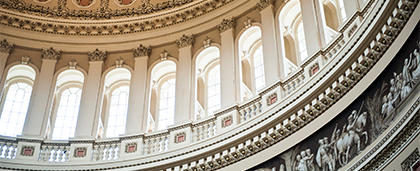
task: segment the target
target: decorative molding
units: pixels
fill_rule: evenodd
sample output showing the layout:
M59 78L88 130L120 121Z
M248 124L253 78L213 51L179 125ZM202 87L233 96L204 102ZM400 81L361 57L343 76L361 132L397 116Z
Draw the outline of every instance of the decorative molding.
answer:
M269 6L274 2L271 2L275 0L259 0L259 2L257 4L258 7L262 10Z
M128 7L134 4L136 0L114 0L114 3L118 5L120 7Z
M206 36L206 37L203 41L203 47L206 48L210 46L212 41L210 37Z
M74 155L73 156L77 158L81 158L86 156L87 151L87 147L77 147L79 148L75 148L74 153Z
M128 153L133 153L137 151L138 144L136 143L138 142L134 142L130 143L127 143L125 147L125 152Z
M181 133L177 133L174 137L174 143L177 143L175 144L180 143L186 141L186 133L184 132L179 132Z
M217 25L217 27L220 33L221 31L221 33L229 29L231 29L235 27L236 25L236 23L233 17L229 19L222 19L224 20L220 23L222 24Z
M30 58L27 53L26 55L21 57L21 62L20 60L21 64L23 64L27 65L29 63L30 59Z
M416 148L405 160L401 163L402 171L411 171L413 166L416 162L419 162L420 158L420 156L418 148Z
M176 41L178 48L182 48L184 47L191 46L195 43L195 39L194 35L190 34L192 35L182 35L182 37L176 40Z
M105 61L107 56L106 51L100 51L97 49L94 51L88 52L89 61Z
M2 39L4 40L0 42L0 52L10 53L8 54L12 53L12 52L14 49L14 44L10 44L9 41L8 43L6 39Z
M267 106L269 106L277 102L278 100L277 93L272 93L274 94L269 95L266 100L267 100Z
M221 121L222 128L224 128L228 126L232 125L233 121L233 119L232 115L231 115L224 117Z
M33 2L41 4L45 4L50 2L53 0L33 0Z
M21 151L21 155L24 156L33 156L35 148L35 146L22 146Z
M167 60L168 57L170 57L169 53L165 50L161 52L160 55L160 60L163 60L161 61L166 60Z
M42 59L51 60L58 60L60 58L61 54L60 55L60 50L56 50L52 48L54 47L50 47L49 49L43 49L42 52Z
M149 57L151 53L152 50L150 45L146 46L143 46L141 43L138 48L133 49L133 56L136 57L141 57L145 56Z
M244 27L247 28L251 27L253 20L249 17L247 15L247 18L244 22Z
M124 63L124 59L121 57L119 58L115 61L115 66L118 68L122 67Z
M78 65L76 60L74 58L70 61L69 62L68 66L69 68L70 69L75 69L77 65Z
M96 3L96 0L72 0L73 4L80 8L88 8L92 6L92 5Z
M320 69L319 65L320 64L316 63L312 65L309 70L309 75L312 76L315 74L316 74L316 71L317 73Z

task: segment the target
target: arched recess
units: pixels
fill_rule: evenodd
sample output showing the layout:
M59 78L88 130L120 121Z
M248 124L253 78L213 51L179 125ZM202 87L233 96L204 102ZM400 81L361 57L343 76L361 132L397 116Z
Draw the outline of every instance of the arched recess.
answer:
M173 124L174 119L175 115L175 89L176 63L176 59L169 57L165 60L157 61L153 63L149 70L148 76L148 80L147 105L148 107L146 111L148 115L147 124L147 128L149 132L151 132L160 129L164 129L168 126ZM169 99L164 96L166 101L165 105L161 98L162 92L161 93L162 86L167 89L168 84L173 84L170 91L173 93Z
M337 31L339 27L342 22L340 17L340 13L338 8L337 7L338 4L337 4L331 0L327 0L329 1L325 1L323 6L324 8L324 18L325 16L327 26L335 31Z
M37 70L33 66L22 64L14 63L16 64L9 65L6 69L7 76L5 77L3 89L1 97L0 107L1 111L0 116L0 136L8 136L15 137L22 134L23 128L26 121L26 117L27 113L31 100L37 74Z
M195 88L195 95L193 95L194 103L194 110L195 119L197 120L213 114L216 110L220 109L221 104L220 93L221 88L220 83L220 72L215 73L210 71L215 71L220 69L219 63L220 53L220 49L218 44L211 44L211 46L204 48L199 49L199 51L194 55L193 74L195 84L193 85ZM209 80L209 73L213 74L210 76L212 80ZM211 107L209 106L210 102L212 104ZM210 92L209 87L211 90Z
M105 137L117 137L120 135L125 133L127 115L129 92L129 87L132 73L132 69L125 65L122 67L114 67L110 68L104 73L102 82L103 88L102 90L103 94L101 110L101 120L99 123L99 137L103 137L102 133L105 133Z
M239 65L240 71L237 76L237 78L240 78L239 83L236 84L240 84L238 88L240 89L240 95L241 102L257 94L259 90L265 86L264 66L262 50L257 60L254 55L256 54L255 52L263 46L261 42L262 37L260 24L254 23L251 26L241 31L237 39L237 54L239 54L238 60L240 60ZM253 65L257 63L257 62L261 65ZM259 73L258 75L255 73ZM259 85L258 87L255 85Z
M74 137L79 111L80 103L82 92L83 86L86 76L86 72L80 68L74 69L63 68L58 71L55 75L55 80L53 84L55 88L52 91L52 97L49 106L53 106L52 107L49 124L47 126L47 138L57 140L67 140Z

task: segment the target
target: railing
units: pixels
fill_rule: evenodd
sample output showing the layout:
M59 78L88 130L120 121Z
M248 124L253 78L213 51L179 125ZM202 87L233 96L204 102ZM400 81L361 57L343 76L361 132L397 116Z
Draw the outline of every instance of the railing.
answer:
M121 151L120 153L121 146L121 142L117 141L112 141L110 142L104 142L94 143L93 148L92 161L100 161L115 160L119 158Z
M197 142L202 140L207 139L216 135L216 123L214 118L211 118L206 120L192 126L192 130L193 130L192 134L193 138L193 142Z
M7 141L0 139L0 159L15 159L17 151L17 141Z
M145 155L152 154L160 152L167 151L169 148L169 134L166 132L162 133L161 133L145 137L144 140L143 154Z
M56 143L54 144L45 144L41 145L41 148L40 153L38 159L38 161L42 162L59 163L66 162L69 160L70 150L70 145L68 144L60 144Z

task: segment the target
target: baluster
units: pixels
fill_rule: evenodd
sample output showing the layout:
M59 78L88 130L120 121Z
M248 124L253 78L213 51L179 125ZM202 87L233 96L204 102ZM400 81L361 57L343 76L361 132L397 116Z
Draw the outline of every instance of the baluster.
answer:
M12 151L11 156L12 154L11 158L14 159L16 157L17 151L17 143L12 143L13 150Z
M99 146L98 145L94 145L93 149L92 160L93 161L98 161L99 159L98 160L99 154Z
M5 158L7 159L11 159L11 154L9 153L11 153L10 149L11 145L11 143L7 142L9 143L6 143Z
M246 111L244 110L240 110L240 121L242 124L245 120L245 117Z
M249 120L251 118L251 114L250 113L251 109L248 107L244 110L246 110L246 120Z
M198 140L198 136L197 127L194 127L193 130L193 142L197 142Z
M115 150L115 154L116 158L119 158L120 156L121 151L120 153L121 147L121 143L118 143L117 145L117 149Z
M69 160L70 150L70 146L65 146L64 163L65 162Z
M262 107L261 101L257 101L259 102L256 102L255 106L256 104L256 115L260 114L262 110L261 106Z
M52 161L52 162L56 162L58 151L59 153L58 148L58 146L53 146L54 150Z
M200 128L200 132L198 133L200 133L200 137L199 140L203 140L204 138L204 127L205 126L201 125L198 127Z
M149 144L150 146L149 142L150 144L150 138L149 138L145 140L145 144L144 148L145 148L144 152L145 154L144 155L150 154L150 149Z
M209 128L208 124L204 124L203 129L204 135L204 139L207 139L209 137L208 130L208 126Z
M49 149L52 149L48 146L45 146L45 150L44 157L45 155L44 160L44 162L49 162L51 150Z
M215 122L213 121L211 122L210 123L210 137L213 137L215 134Z
M164 139L165 143L165 151L168 150L169 150L171 140L170 142L169 139L169 134L168 134L164 136L166 137Z
M254 104L250 106L251 110L250 116L252 117L256 116L256 110L257 106L256 108L255 104Z
M111 160L116 159L117 154L116 151L116 144L111 144L112 151L111 149L110 152L110 158Z
M5 147L5 142L0 142L0 159L4 159L5 158L5 154L3 152L4 147L5 149L4 145Z
M58 148L60 149L56 152L58 152L57 161L57 162L61 162L62 158L63 153L64 154L63 150L63 146L59 146Z
M100 145L99 154L99 160L98 158L99 161L104 160L104 151L105 153L104 148L105 147L102 143L102 145Z
M105 160L109 160L111 156L112 149L110 148L110 144L106 144L105 146L106 150L105 156L106 154L105 159Z
M164 137L160 136L156 138L155 146L156 150L156 152L160 152L160 143L163 138Z
M42 145L40 148L40 154L38 158L38 161L44 161L45 155L45 145Z

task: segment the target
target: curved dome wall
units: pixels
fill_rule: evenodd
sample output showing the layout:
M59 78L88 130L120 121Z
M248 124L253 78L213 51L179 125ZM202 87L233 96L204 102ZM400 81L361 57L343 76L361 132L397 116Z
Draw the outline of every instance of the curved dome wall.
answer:
M117 169L122 170L248 170L280 169L281 165L287 170L321 167L332 169L368 170L375 169L400 169L401 163L418 145L417 100L417 58L407 58L408 53L418 54L418 24L420 13L417 0L352 2L336 0L318 1L314 4L303 1L278 2L262 1L191 1L144 13L120 13L126 6L114 6L124 1L90 1L92 11L106 7L108 13L100 10L97 18L87 18L89 10L73 5L82 1L69 1L57 10L63 1L58 1L56 6L51 2L25 1L1 1L1 59L2 115L0 120L6 132L20 124L24 131L0 137L0 161L2 169L75 170ZM11 103L28 104L28 112L7 109L6 101L14 101L9 96L13 83L26 80L32 88L27 101ZM6 73L16 66L32 67L35 75L29 82L23 77L12 77ZM73 70L82 80L75 81L71 79L57 80L60 73ZM200 53L211 48L214 56L202 58ZM79 16L62 16L63 12L75 9ZM322 155L322 148L328 149L325 154L332 154L334 162L327 163L328 155ZM305 165L297 163L297 158L313 162ZM214 68L220 67L220 78L214 76ZM4 117L24 116L15 122ZM257 27L260 34L245 34ZM350 149L340 143L350 139ZM289 11L286 18L279 17L282 11ZM404 166L412 165L414 160L406 160ZM243 47L241 40L251 40ZM389 86L395 81L402 86ZM394 72L401 75L392 80ZM320 148L318 143L330 142ZM389 146L405 147L398 150ZM106 14L112 14L107 18L100 18ZM383 156L389 156L389 160L382 160ZM102 7L107 2L115 4ZM298 7L303 10L296 14ZM355 117L356 122L348 121ZM354 109L356 114L350 115Z

